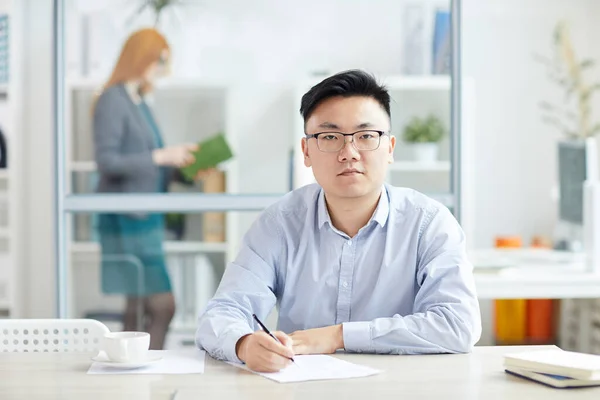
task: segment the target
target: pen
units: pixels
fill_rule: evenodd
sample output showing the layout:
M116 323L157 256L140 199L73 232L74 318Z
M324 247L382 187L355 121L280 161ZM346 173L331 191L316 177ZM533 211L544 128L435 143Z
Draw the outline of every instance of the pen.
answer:
M254 313L253 316L253 317L255 320L261 327L266 333L279 343L281 344L281 343L267 328L258 318ZM294 359L292 358L290 358L291 361L295 363Z

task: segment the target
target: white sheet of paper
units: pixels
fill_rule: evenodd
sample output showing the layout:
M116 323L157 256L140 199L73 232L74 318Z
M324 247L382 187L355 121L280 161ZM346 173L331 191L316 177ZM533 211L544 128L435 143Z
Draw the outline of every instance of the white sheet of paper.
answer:
M150 355L161 355L162 359L147 366L134 369L124 369L109 367L93 362L87 373L90 374L199 374L204 373L206 351L195 349L193 350L175 350L161 351L151 350Z
M351 363L331 356L321 355L298 355L294 357L295 362L285 369L275 373L262 373L251 371L246 365L235 363L228 363L230 364L249 371L275 381L282 383L297 382L313 380L343 379L365 377L380 373L381 371L372 368Z

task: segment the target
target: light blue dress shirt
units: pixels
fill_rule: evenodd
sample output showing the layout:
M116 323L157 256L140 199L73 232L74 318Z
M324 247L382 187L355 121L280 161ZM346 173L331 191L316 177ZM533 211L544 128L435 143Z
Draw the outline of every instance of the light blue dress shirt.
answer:
M238 256L227 268L216 293L200 316L196 339L197 344L215 358L239 362L235 349L237 341L245 335L261 328L253 322L252 313L264 320L277 303L279 310L278 329L288 333L300 330L342 324L345 350L351 352L402 354L469 352L481 336L481 317L470 263L467 258L464 233L450 211L443 205L414 190L384 185L377 208L369 222L352 238L333 227L325 202L324 191L315 183L289 193L260 215L245 236Z

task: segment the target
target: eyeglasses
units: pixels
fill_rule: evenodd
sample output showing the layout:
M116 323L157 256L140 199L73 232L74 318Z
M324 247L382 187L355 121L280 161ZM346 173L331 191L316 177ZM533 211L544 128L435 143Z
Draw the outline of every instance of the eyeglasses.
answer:
M356 149L360 151L372 151L378 149L380 145L381 137L388 134L384 131L372 130L363 130L352 133L330 132L321 132L313 134L307 134L306 139L315 138L317 141L317 145L320 151L325 152L339 152L344 147L346 142L345 137L350 136L352 137L351 141Z

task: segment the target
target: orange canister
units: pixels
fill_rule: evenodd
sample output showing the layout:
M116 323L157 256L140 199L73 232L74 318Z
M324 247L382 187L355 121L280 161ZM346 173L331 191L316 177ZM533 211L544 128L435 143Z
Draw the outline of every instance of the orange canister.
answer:
M531 299L527 300L526 311L527 317L526 330L527 342L533 344L550 344L554 342L555 338L554 332L555 326L555 302L551 299ZM532 248L551 248L551 242L541 237L537 236L532 239Z
M508 300L495 300L494 304L495 316L495 335L496 343L501 345L508 344L515 344L524 343L526 338L526 299L510 299ZM522 239L518 236L501 236L496 238L495 243L495 247L499 249L513 249L522 247Z

